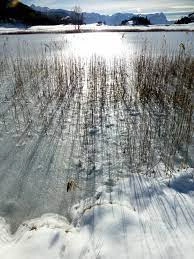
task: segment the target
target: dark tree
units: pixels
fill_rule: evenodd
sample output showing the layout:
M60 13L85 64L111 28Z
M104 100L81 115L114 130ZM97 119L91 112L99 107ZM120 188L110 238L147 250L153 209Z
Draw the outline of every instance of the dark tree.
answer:
M122 25L126 25L127 24L129 20L126 19L122 21L121 24Z
M134 16L129 20L133 21L133 24L136 25L151 25L151 24L148 18L146 17L138 16Z

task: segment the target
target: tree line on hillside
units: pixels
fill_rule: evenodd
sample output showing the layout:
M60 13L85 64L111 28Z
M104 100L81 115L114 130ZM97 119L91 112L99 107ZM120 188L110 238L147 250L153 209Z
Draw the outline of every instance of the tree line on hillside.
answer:
M174 23L177 24L188 24L194 22L194 13L192 13L187 16L185 16L179 19Z
M9 22L16 23L18 22L23 23L29 25L40 25L38 24L47 25L56 24L55 20L54 20L50 17L48 17L40 12L38 12L34 10L28 6L18 1L12 0L1 0L0 13L0 20L3 22Z
M121 22L121 25L126 25L130 23L130 22L134 25L145 25L143 26L151 25L150 20L146 17L142 17L144 16L136 15L138 16L133 16L132 18L124 20Z

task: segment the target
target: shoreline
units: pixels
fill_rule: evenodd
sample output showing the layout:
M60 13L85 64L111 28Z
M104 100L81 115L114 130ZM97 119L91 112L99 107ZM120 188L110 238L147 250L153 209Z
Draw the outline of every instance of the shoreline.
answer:
M82 29L78 31L73 29L63 29L65 30L59 29L53 30L53 28L46 29L42 29L33 30L23 29L10 30L9 32L9 27L7 31L5 30L1 30L1 26L0 29L0 35L16 35L35 34L71 34L90 33L109 32L119 32L123 33L138 32L194 32L194 26L192 27L170 28L166 26L165 28L159 27L149 28L151 27L141 28L114 28L94 29L92 28Z

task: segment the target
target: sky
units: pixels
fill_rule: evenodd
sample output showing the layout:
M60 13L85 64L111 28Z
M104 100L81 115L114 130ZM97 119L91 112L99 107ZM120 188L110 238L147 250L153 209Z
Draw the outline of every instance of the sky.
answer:
M87 0L89 1L83 0L22 0L22 2L29 5L34 4L39 6L43 6L51 8L58 8L67 9L71 10L75 5L79 5L83 11L90 12L97 12L107 14L111 14L117 12L135 12L139 13L154 12L194 12L194 0L105 0Z

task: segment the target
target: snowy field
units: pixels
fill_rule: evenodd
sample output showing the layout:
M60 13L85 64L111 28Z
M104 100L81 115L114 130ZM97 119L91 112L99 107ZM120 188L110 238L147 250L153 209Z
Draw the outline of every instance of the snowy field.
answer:
M115 185L111 187L111 193L106 186L99 187L96 191L95 200L89 200L81 201L71 209L74 219L71 225L65 218L52 214L48 214L36 219L31 220L22 224L14 236L10 236L9 227L2 219L0 223L1 228L0 257L6 259L43 259L85 258L89 259L102 258L160 258L192 258L194 249L194 206L192 194L194 190L193 181L193 169L181 170L179 175L175 176L169 185L168 181L162 178L157 180L138 175L132 175L124 179L118 180Z
M99 26L95 24L91 24L83 25L80 27L81 32L97 32L101 31L108 32L130 32L141 31L139 32L146 31L194 31L194 23L189 23L191 24L186 24L178 25L174 24L168 25L160 25L138 26L134 26L130 25L126 26L115 26L103 25ZM33 33L72 33L76 30L74 25L62 25L40 26L35 26L29 27L25 29L20 26L15 27L9 24L5 25L1 24L3 25L0 25L0 34L13 34L20 33L24 34L24 33L28 34Z
M194 72L194 32L172 32L116 33L105 32L96 34L89 34L0 35L0 42L0 209L0 259L18 259L115 258L192 258L194 251L194 207L193 100Z

